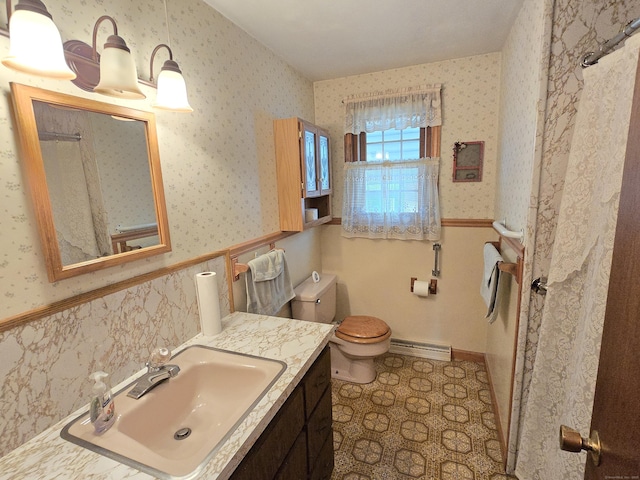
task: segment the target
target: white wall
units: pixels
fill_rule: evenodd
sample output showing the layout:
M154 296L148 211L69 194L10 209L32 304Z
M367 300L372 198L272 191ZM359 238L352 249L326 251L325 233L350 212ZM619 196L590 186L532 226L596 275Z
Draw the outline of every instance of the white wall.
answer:
M410 278L430 279L433 266L433 251L431 242L387 240L347 239L341 237L339 226L323 226L322 249L323 270L339 275L338 319L350 313L378 316L391 325L394 337L411 341L447 343L457 349L485 352L486 323L483 319L483 303L479 294L483 243L495 239L493 231L487 228L445 227L442 240L442 275L439 280L439 294L427 299L417 298L409 293ZM443 116L440 185L441 211L443 217L450 219L493 219L498 139L498 116L501 66L499 53L495 53L318 82L314 84L316 123L329 130L332 140L332 158L334 185L333 214L339 217L342 211L344 110L342 101L347 95L430 84L441 83ZM485 159L482 183L452 183L452 158L454 141L485 141Z
M432 245L427 242L389 240L345 239L340 236L341 226L324 226L322 233L322 268L324 272L338 274L337 303L337 320L353 314L374 315L384 320L392 329L392 337L412 341L444 344L460 350L484 353L487 322L484 318L486 309L479 293L482 274L482 249L485 241L494 240L495 235L490 228L443 228L441 259L441 275L438 279L438 294L427 297L417 297L410 292L410 277L416 277L421 280L429 280L434 263Z

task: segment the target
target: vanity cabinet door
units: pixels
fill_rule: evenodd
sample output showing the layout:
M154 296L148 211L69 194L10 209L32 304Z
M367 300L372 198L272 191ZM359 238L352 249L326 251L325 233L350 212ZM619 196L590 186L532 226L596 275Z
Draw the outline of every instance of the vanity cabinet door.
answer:
M333 439L332 430L332 410L331 389L327 388L323 396L313 412L307 424L308 447L309 457L309 466L312 471L316 465L321 454L323 445L329 440L332 444Z
M277 473L303 429L305 421L304 413L303 390L297 387L240 464L230 478L234 480L270 480L276 477ZM304 478L304 474L302 476L290 478Z
M329 479L333 470L334 460L332 428L332 409L330 379L330 347L326 347L271 422L231 476L231 480L280 480Z
M295 443L277 474L274 480L282 480L303 479L305 476L308 469L307 456L307 440L306 431L303 430L299 435Z
M332 420L331 378L330 359L330 349L327 345L305 377L304 382L305 404L305 411L307 422L307 443L309 474L308 479L329 479L333 470L334 462Z
M320 399L330 384L331 375L330 370L330 350L327 345L305 377L304 383L305 403L306 418L309 419Z

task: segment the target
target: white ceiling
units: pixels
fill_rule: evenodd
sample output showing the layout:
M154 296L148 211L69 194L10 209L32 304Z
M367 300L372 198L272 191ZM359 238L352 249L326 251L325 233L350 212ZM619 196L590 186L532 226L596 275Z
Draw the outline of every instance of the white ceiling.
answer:
M335 78L500 51L524 0L316 0L204 0L210 5L278 55L312 81Z

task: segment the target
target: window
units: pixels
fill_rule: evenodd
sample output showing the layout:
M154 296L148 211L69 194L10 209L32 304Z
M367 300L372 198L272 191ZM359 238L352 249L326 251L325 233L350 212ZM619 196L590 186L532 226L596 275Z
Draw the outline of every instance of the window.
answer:
M387 182L382 169L367 169L365 173L365 187L366 193L364 211L369 213L387 211L392 213L417 212L418 202L418 170L416 165L408 165L385 172L387 176L392 175ZM366 135L366 155L367 161L373 162L390 161L416 160L420 158L420 128L408 128L403 130L392 129L384 131L370 133Z
M344 142L345 152L345 162L387 160L416 159L426 157L434 158L440 156L440 126L432 127L409 127L402 130L389 129L389 130L368 133L364 132L357 134L349 133L345 134Z
M377 132L372 132L366 135L366 161L380 161L384 160L389 161L416 159L421 158L420 151L420 128L407 128L403 130L397 130L393 129Z
M342 218L343 236L354 237L439 240L440 226L438 187L440 135L440 85L434 88L408 89L398 94L377 94L346 99L344 191Z

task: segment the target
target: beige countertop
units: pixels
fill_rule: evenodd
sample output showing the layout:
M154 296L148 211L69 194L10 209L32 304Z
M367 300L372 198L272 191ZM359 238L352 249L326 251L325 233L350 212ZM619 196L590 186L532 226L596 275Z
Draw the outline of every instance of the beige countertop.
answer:
M310 367L329 340L333 328L332 324L320 324L288 319L237 312L223 318L223 332L213 337L197 336L174 350L174 353L190 345L202 345L284 361L288 366L281 376L222 446L208 464L193 478L220 479L228 477L233 471ZM60 436L61 429L69 422L88 409L87 405L0 459L0 479L27 479L31 480L50 479L148 479L153 477L136 469L64 440ZM139 372L112 389L118 391L139 376Z

